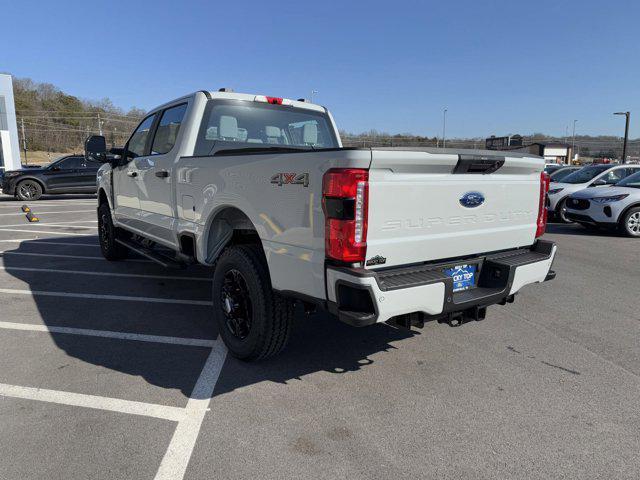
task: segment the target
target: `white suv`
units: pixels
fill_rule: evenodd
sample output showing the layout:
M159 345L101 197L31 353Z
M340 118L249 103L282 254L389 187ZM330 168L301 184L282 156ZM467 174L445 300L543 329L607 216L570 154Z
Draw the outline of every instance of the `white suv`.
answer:
M548 195L549 202L547 207L549 214L554 216L558 220L567 224L571 221L566 215L566 202L571 195L586 188L600 188L613 185L630 175L640 172L640 165L608 165L593 165L587 166L575 172L564 178L562 182L554 183L550 188Z
M569 220L577 222L585 226L619 227L622 232L633 237L640 237L640 171L626 178L609 188L585 189L570 196L566 203L566 215Z

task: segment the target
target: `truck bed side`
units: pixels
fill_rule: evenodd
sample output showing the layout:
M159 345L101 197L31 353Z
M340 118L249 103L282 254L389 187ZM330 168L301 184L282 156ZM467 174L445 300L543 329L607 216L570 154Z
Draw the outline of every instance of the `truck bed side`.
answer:
M178 233L191 232L199 239L196 247L198 260L204 263L211 263L210 253L212 248L210 230L215 219L235 208L248 218L261 238L270 270L273 287L278 290L295 292L317 298L325 299L324 268L324 217L322 209L322 176L329 168L340 167L368 168L371 161L371 150L336 149L335 150L285 153L263 153L246 155L234 153L202 157L182 157L177 162L175 179L176 199L178 214Z

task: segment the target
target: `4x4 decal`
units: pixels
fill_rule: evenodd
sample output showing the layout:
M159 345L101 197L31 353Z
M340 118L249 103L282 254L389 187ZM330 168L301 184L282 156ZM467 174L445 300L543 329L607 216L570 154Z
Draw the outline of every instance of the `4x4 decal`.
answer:
M295 173L276 173L271 178L271 183L280 186L287 184L303 185L305 187L309 187L309 173L303 173L299 174Z

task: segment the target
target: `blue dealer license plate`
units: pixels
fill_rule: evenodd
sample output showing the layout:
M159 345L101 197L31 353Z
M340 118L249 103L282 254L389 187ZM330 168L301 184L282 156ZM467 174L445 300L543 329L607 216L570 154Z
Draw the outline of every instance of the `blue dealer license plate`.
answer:
M477 265L462 264L464 265L458 265L444 270L445 275L453 278L453 292L467 290L475 286L475 282L477 269Z

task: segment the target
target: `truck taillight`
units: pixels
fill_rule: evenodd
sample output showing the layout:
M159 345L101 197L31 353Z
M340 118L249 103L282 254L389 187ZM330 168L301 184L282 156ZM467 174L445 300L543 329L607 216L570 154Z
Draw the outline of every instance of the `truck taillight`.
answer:
M539 212L538 213L536 234L536 238L540 237L545 233L547 222L547 216L546 199L549 188L550 182L550 178L548 174L542 171L540 178Z
M325 248L327 257L349 263L364 262L366 254L368 191L368 171L364 169L347 169L332 169L325 173L323 180L323 208L325 215Z

